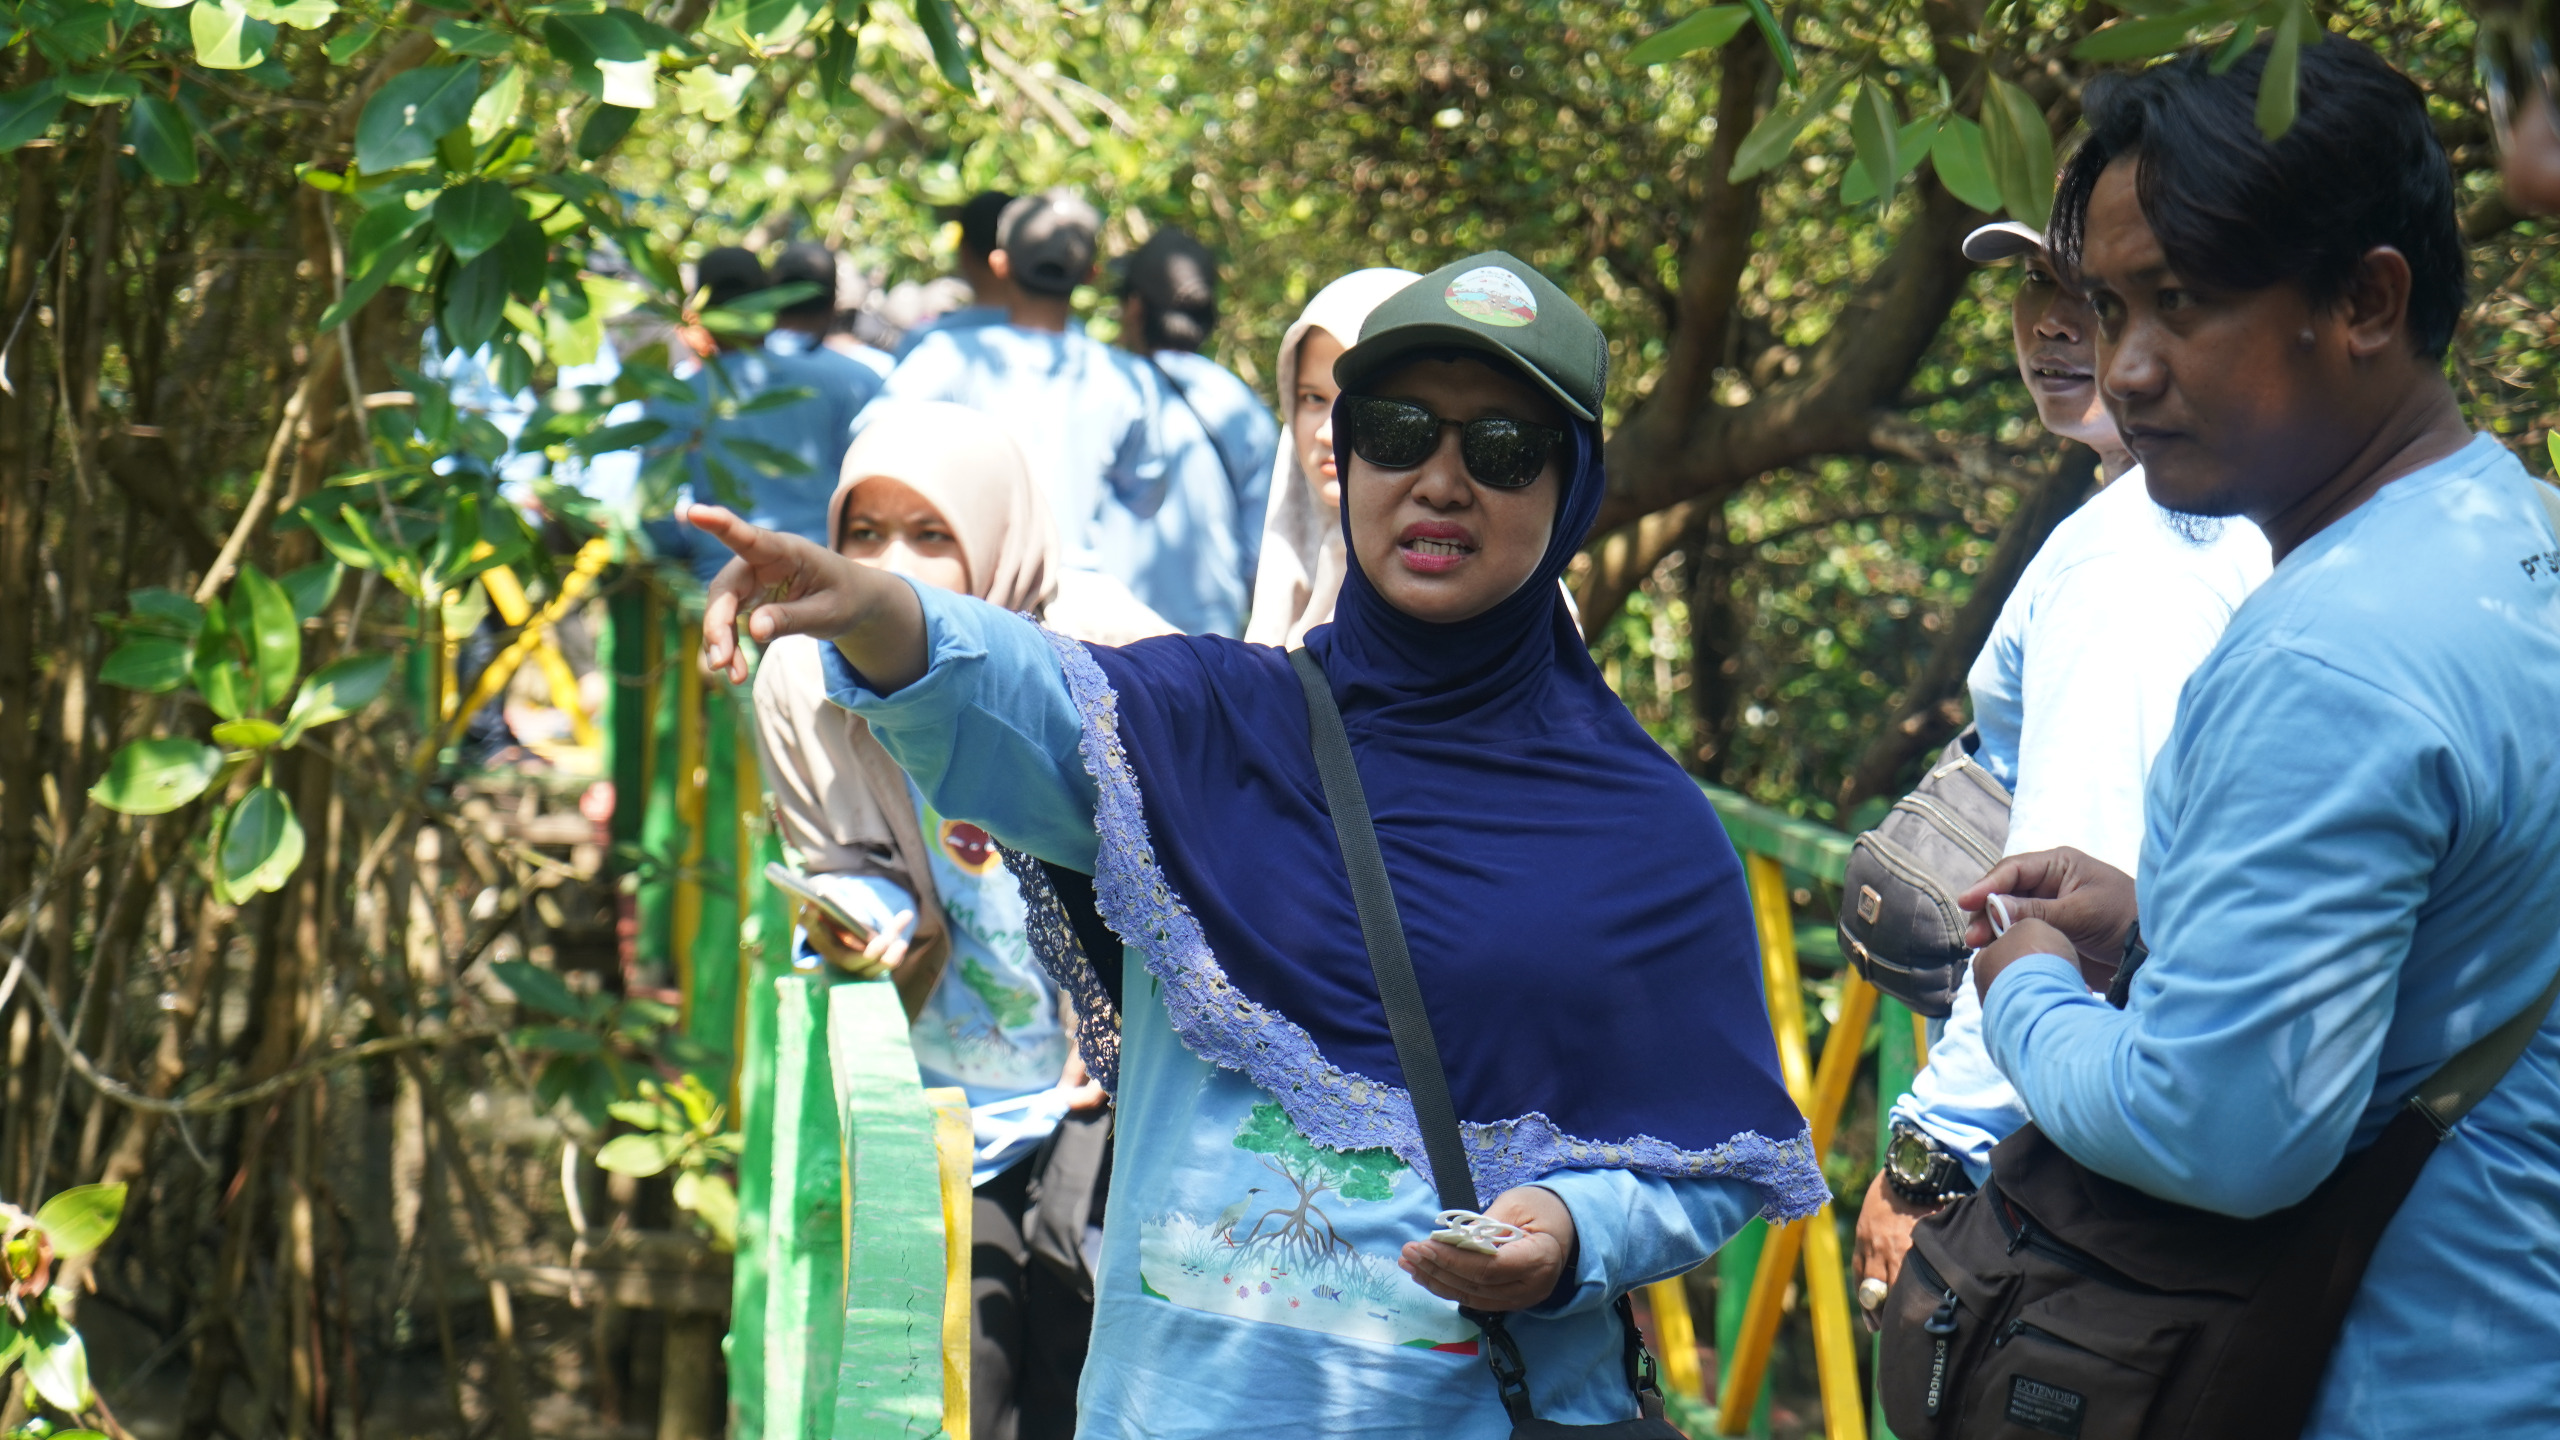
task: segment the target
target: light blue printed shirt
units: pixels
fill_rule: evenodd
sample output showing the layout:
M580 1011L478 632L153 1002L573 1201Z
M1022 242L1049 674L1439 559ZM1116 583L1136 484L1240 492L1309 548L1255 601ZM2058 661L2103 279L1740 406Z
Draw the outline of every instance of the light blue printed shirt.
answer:
M1242 575L1255 575L1279 437L1278 422L1257 391L1206 354L1166 349L1152 356L1181 398L1202 420L1216 449L1232 495Z
M1068 1051L1056 989L1030 948L1024 896L987 833L975 824L942 817L909 783L933 884L946 924L951 949L940 979L911 1025L910 1036L923 1085L964 1089L972 1109L978 1152L973 1162L973 1184L982 1184L1028 1156L1065 1115L1065 1097L1059 1086ZM916 904L911 892L888 878L867 873L824 877L831 890L874 932L887 930ZM824 964L802 938L804 969ZM831 645L822 653L843 664Z
M1093 1336L1079 1395L1079 1433L1088 1440L1174 1440L1254 1434L1378 1437L1382 1440L1499 1440L1511 1432L1471 1325L1396 1268L1399 1247L1434 1228L1439 1203L1431 1188L1387 1151L1337 1152L1309 1143L1265 1091L1190 1054L1175 1033L1138 948L1125 952L1115 1168L1107 1212ZM1079 754L1080 722L1054 652L1030 623L977 601L920 586L932 660L926 676L892 696L879 697L830 649L829 697L862 717L943 814L970 816L1031 855L1089 872L1096 862L1096 787ZM1697 1266L1758 1211L1757 1193L1737 1180L1672 1181L1613 1170L1556 1172L1541 1179L1573 1212L1579 1266L1551 1300L1513 1321L1539 1415L1572 1425L1632 1417L1613 1302L1620 1293Z
M2151 500L2139 467L2109 483L2057 526L2020 575L1967 679L1980 741L1975 758L2014 792L2005 853L2024 854L2069 845L2131 874L2139 864L2146 776L2174 725L2180 691L2220 638L2234 613L2270 570L2268 543L2246 519L2181 521ZM1979 1001L1966 983L1930 1046L1927 1064L1893 1108L1893 1119L1911 1122L1957 1155L1977 1185L1988 1175L1991 1148L2031 1118L1984 1048Z
M1984 1009L1991 1051L2049 1136L2084 1164L2162 1197L2239 1216L2265 1214L2305 1197L2350 1150L2371 1143L2410 1089L2462 1048L2518 1013L2560 968L2560 545L2527 472L2485 434L2456 455L2394 482L2285 558L2192 678L2150 784L2140 882L2142 932L2152 950L2121 1013L2089 994L2069 960L2028 956L2000 974ZM2309 1438L2560 1435L2560 1030L2553 1018L2512 1070L2436 1151L2382 1238L2333 1354Z

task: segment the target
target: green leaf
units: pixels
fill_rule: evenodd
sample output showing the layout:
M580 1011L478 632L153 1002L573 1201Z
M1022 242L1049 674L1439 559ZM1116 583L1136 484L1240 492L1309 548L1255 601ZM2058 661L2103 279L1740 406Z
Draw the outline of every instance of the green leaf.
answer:
M454 53L486 58L505 56L511 52L515 39L505 31L468 21L447 19L434 24L433 33L438 45Z
M2001 209L2001 193L1989 167L1982 127L1967 117L1952 115L1946 119L1931 153L1932 163L1940 179L1950 193L1971 208L1989 214Z
M523 1006L577 1021L586 1017L587 1008L556 974L526 961L494 962L489 968Z
M819 55L817 68L821 89L821 99L831 103L841 103L842 98L850 94L852 79L859 69L859 28L840 22L828 31Z
M1754 19L1750 7L1742 4L1716 4L1701 10L1645 39L1628 52L1627 64L1639 67L1661 64L1699 50L1721 48Z
M595 1161L599 1168L615 1173L639 1177L653 1176L662 1172L684 1142L683 1137L649 1133L619 1135L597 1150Z
M305 846L303 831L283 793L271 785L261 784L234 806L222 826L216 853L218 875L229 903L237 904L254 894L280 890L301 861Z
M306 678L289 711L282 741L289 746L309 730L352 715L376 698L385 687L393 670L393 657L387 654L366 654L340 658Z
M381 26L367 20L358 24L328 41L323 48L333 65L345 66L367 47L381 32Z
M1851 129L1858 170L1865 176L1873 194L1888 203L1903 171L1896 149L1901 121L1894 100L1872 79L1862 81L1852 108Z
M143 168L164 185L186 185L196 183L200 177L193 127L182 108L155 93L137 97L126 133Z
M197 62L210 69L245 70L263 64L274 45L276 28L273 23L251 18L245 11L215 0L197 0L190 13L190 26Z
M521 213L521 207L508 186L480 178L444 191L431 208L436 229L459 263L467 263L489 250L502 238Z
M78 1332L63 1322L49 1298L31 1316L25 1331L27 1347L20 1359L27 1381L44 1401L58 1409L75 1414L88 1408L92 1401L85 1347Z
M579 158L591 161L602 158L624 138L642 112L635 108L606 104L597 107L582 124L575 146Z
M656 1081L643 1081L644 1098L618 1101L608 1108L611 1115L645 1131L658 1132L678 1128L680 1124L673 1107L657 1099Z
M1945 117L1935 114L1922 116L1902 126L1896 138L1897 184L1933 151ZM1874 198L1874 192L1863 167L1852 165L1844 171L1840 195L1843 204L1852 205L1862 204Z
M2049 224L2054 182L2053 142L2041 110L2022 88L1997 76L1990 76L1982 108L1982 124L1989 167L2009 216L2041 231Z
M1739 184L1765 172L1783 161L1804 129L1833 104L1849 77L1842 75L1827 82L1812 95L1777 105L1754 127L1737 148L1728 180Z
M257 705L263 709L279 705L290 695L301 664L300 624L290 595L252 563L243 562L235 582L233 619L239 620L239 596L247 596L247 622L239 627L249 639L259 681Z
M36 1225L45 1232L58 1261L92 1253L112 1234L121 1218L128 1194L125 1183L84 1185L63 1190L46 1201L34 1216Z
M244 12L254 19L306 30L319 29L340 13L336 0L237 0Z
M426 243L421 223L374 257L373 263L349 279L341 296L323 313L318 323L322 331L335 329L347 322L377 295L398 272L416 256Z
M2546 448L2551 458L2556 474L2560 474L2560 425L2555 425L2546 435Z
M603 426L572 442L568 449L583 459L615 451L641 447L667 433L670 427L666 421L652 418L642 419Z
M2284 0L2283 12L2276 29L2256 97L2255 122L2263 138L2271 145L2291 129L2298 113L2300 49L2307 35L2316 42L2306 0Z
M469 132L475 145L487 145L512 125L521 112L526 88L525 66L507 65L475 102L468 119Z
M783 408L816 399L817 391L805 386L781 386L763 391L722 411L725 418L750 415Z
M1748 6L1761 29L1765 40L1779 61L1783 80L1790 85L1800 84L1801 76L1791 42L1783 25L1766 0L1747 0Z
M355 151L358 167L366 173L379 173L422 162L434 156L437 139L465 123L479 92L480 66L475 60L450 65L422 67L394 77L366 104L357 124Z
M432 207L412 209L403 196L394 195L364 212L351 228L346 260L351 278L372 269L402 240L430 223L434 217Z
M513 223L495 250L504 278L506 293L529 304L541 297L548 278L551 241L540 225L529 218L520 216ZM522 387L508 386L510 393Z
M60 87L65 97L74 102L95 107L127 104L140 96L141 88L135 76L121 72L103 72L61 76Z
M176 809L203 793L225 763L220 749L188 739L172 737L133 741L122 747L111 760L105 774L87 792L92 801L125 814L162 814Z
M2074 57L2083 60L2109 62L2149 58L2181 49L2195 30L2226 17L2231 10L2248 8L2220 3L2189 6L2163 15L2118 20L2086 37L2071 50Z
M744 461L768 479L808 473L812 467L803 458L779 447L733 435L724 435L719 438L720 447L730 456Z
M967 94L975 94L970 72L970 53L958 37L956 8L947 0L912 0L915 18L927 37L939 72L953 88Z
M0 152L14 150L43 135L59 115L65 103L58 80L49 78L33 85L0 95Z
M282 737L285 729L274 721L255 717L221 722L212 727L211 735L217 744L234 751L254 751L273 745Z
M507 293L506 273L500 255L484 253L448 273L438 313L443 343L467 354L478 350L493 340L501 320Z
M128 598L130 617L127 628L146 628L152 632L191 640L204 623L204 609L189 597L162 587L147 587L130 591Z
M103 661L97 677L102 683L145 693L168 693L186 681L192 646L190 641L155 635L141 635L125 640Z
M305 622L317 617L333 597L344 573L344 567L333 559L301 567L280 578L279 582L290 597L296 617Z
M589 1031L558 1026L522 1028L513 1036L513 1043L520 1049L576 1054L592 1054L601 1051L602 1041L597 1035Z
M706 1172L689 1170L679 1176L673 1188L672 1197L677 1205L693 1213L710 1230L715 1249L731 1251L735 1250L738 1203L735 1191L726 1179Z

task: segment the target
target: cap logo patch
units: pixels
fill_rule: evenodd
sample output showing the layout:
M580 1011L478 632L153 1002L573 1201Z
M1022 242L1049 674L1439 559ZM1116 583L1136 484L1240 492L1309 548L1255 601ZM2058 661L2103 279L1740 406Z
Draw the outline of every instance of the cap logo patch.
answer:
M1482 266L1462 274L1448 285L1443 297L1450 308L1463 317L1491 326L1511 328L1530 326L1537 318L1537 298L1515 274L1499 266Z

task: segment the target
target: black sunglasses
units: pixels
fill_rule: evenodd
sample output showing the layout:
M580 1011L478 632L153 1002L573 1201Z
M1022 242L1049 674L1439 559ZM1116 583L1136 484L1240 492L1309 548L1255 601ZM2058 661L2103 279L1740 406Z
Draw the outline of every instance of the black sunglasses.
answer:
M1444 419L1415 402L1355 394L1345 398L1344 413L1350 449L1358 458L1386 470L1406 470L1421 465L1437 448L1443 428L1456 425L1460 432L1462 459L1471 478L1480 484L1503 489L1520 489L1532 484L1567 437L1560 429L1507 418L1491 417L1462 422Z

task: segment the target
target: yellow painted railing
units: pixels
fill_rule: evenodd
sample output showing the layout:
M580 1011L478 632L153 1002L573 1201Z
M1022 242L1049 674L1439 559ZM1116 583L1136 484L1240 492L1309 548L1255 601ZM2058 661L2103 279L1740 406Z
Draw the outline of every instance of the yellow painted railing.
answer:
M1849 854L1849 836L1774 812L1734 794L1708 789L1744 862L1761 950L1765 994L1785 1085L1809 1122L1817 1156L1831 1156L1872 1025L1908 1026L1909 1060L1880 1067L1879 1106L1889 1106L1925 1053L1925 1023L1846 968L1841 974L1837 1013L1818 1059L1811 1055L1788 871L1837 885ZM1647 1299L1669 1389L1715 1406L1717 1434L1732 1436L1748 1433L1758 1412L1781 1322L1795 1291L1809 1314L1827 1440L1868 1440L1871 1412L1863 1398L1839 1225L1830 1205L1813 1216L1772 1230L1760 1242L1756 1264L1725 1267L1725 1285L1749 1276L1738 1324L1718 1339L1721 1380L1710 1397L1698 1358L1686 1283L1676 1279L1648 1287Z

